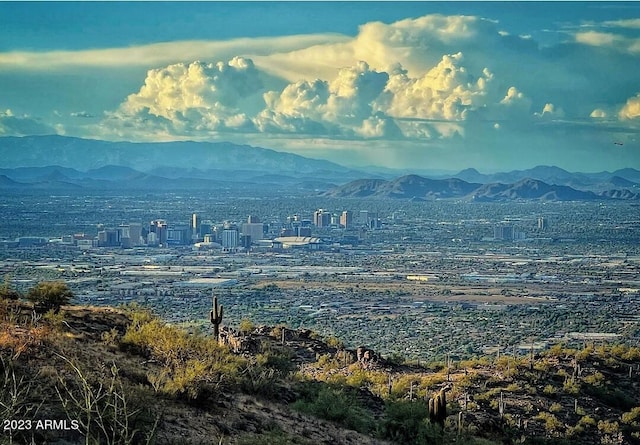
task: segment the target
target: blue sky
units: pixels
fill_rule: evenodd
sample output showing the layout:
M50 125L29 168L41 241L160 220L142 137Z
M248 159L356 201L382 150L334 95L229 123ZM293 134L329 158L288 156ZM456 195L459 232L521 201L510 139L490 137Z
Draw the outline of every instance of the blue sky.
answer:
M543 164L556 165L574 171L597 171L640 166L640 2L197 2L131 2L121 3L63 2L22 3L0 2L0 135L58 134L97 139L143 141L200 140L245 143L356 166L373 165L421 170L438 169L455 171L472 166L482 171L521 169Z

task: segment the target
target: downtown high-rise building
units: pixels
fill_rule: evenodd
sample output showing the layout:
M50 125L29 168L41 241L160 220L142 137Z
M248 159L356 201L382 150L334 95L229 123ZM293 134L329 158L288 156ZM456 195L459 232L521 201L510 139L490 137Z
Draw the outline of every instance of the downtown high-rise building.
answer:
M221 237L221 242L223 249L231 251L237 249L240 243L240 234L237 225L232 223L226 223L224 224Z
M242 224L242 235L250 238L249 239L248 244L254 243L264 238L264 225L257 216L249 216L246 223Z
M201 225L199 216L195 213L193 213L191 218L190 227L190 235L193 242L196 242L203 237L204 233L201 233Z
M350 210L346 210L344 211L343 211L340 217L340 226L344 227L345 228L351 228L351 227L353 223L353 214Z
M331 213L327 212L322 209L319 209L314 212L313 219L313 223L316 227L321 228L329 227L331 223Z

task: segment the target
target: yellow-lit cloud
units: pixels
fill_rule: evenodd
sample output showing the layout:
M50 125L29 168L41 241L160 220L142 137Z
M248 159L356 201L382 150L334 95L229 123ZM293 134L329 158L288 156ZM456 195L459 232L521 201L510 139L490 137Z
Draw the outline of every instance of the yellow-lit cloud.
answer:
M622 108L619 113L619 118L626 120L636 119L640 118L640 92L637 95L628 99L626 103Z

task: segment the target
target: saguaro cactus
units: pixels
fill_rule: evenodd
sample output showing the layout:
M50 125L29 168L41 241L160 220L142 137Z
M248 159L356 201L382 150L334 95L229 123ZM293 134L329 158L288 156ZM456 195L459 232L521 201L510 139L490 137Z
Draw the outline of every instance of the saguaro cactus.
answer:
M216 295L213 298L213 304L212 309L210 312L210 322L212 323L214 331L214 337L218 342L220 337L220 326L222 321L223 313L223 305L218 306L218 301Z
M428 404L430 422L437 423L443 426L447 416L446 407L446 389L442 389L431 398L430 397Z

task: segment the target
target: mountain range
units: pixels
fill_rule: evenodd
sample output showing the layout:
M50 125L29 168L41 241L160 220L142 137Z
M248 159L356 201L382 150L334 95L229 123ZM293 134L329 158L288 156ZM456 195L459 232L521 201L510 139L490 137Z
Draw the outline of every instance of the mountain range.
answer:
M322 196L338 198L374 198L424 200L445 199L456 198L479 202L507 201L516 200L564 201L586 201L615 199L620 200L640 200L640 193L625 189L617 189L600 192L578 190L568 186L551 184L536 179L526 178L509 184L497 183L470 183L457 178L441 179L430 179L415 175L407 175L389 181L377 179L353 181L324 192ZM639 189L636 183L635 190Z
M441 173L417 175L387 168L353 169L331 162L263 148L229 143L192 142L140 143L99 141L60 136L28 136L24 137L0 137L0 189L134 189L185 190L248 187L285 187L290 190L336 197L370 197L404 199L432 199L465 198L481 201L520 199L562 200L637 199L640 193L640 171L628 167L614 172L573 173L555 166L538 166L531 169L484 175L471 167L448 175Z
M111 173L137 176L140 171L151 176L172 179L199 179L230 182L296 182L312 180L320 180L326 183L356 179L367 174L328 161L308 158L294 154L262 148L223 142L218 143L185 141L177 142L150 143L114 142L55 136L0 137L0 173L16 181L39 179L56 170L60 180L97 179L115 180ZM114 166L132 169L136 172L116 171ZM49 170L27 170L24 168L44 168Z

